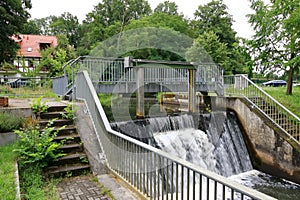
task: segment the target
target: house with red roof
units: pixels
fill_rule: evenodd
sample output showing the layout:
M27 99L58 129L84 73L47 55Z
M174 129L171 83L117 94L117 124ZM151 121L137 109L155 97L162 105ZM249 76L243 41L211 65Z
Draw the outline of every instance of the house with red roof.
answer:
M32 35L25 34L17 34L12 37L12 39L20 45L20 48L17 54L17 58L14 62L14 65L21 71L25 72L28 70L36 69L35 68L39 63L42 57L41 52L43 50L50 47L54 47L58 45L57 37L55 36Z

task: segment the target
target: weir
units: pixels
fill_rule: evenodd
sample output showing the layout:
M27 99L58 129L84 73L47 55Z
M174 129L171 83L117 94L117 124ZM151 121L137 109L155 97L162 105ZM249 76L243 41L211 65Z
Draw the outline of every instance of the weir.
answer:
M241 129L233 112L217 112L215 113L196 115L189 115L171 116L132 121L128 122L116 122L111 124L112 128L117 131L144 142L173 155L179 157L204 168L226 177L244 172L253 169L251 162L243 137Z
M123 60L110 60L90 58L79 58L69 63L72 67L72 88L67 89L67 84L59 84L66 80L67 75L54 81L54 92L63 96L71 94L73 99L84 100L91 116L99 143L103 152L103 157L109 169L136 189L143 195L152 199L162 196L175 195L175 199L187 199L191 196L195 199L201 196L205 199L215 199L220 196L224 199L266 199L273 198L229 181L222 177L252 168L252 166L243 164L247 155L246 151L239 148L244 147L243 140L238 134L227 134L232 130L237 133L237 123L221 123L225 117L225 113L214 113L210 115L191 115L193 120L184 120L180 118L189 116L183 116L149 119L138 121L113 124L116 130L112 130L97 96L96 90L101 88L111 93L132 93L136 91L136 79L134 71L123 67ZM233 88L227 86L225 92L228 96L228 91L238 91L241 99L251 102L250 109L256 109L270 120L274 127L274 122L284 122L284 124L279 124L280 135L297 151L300 126L299 119L292 114L258 88L242 75L241 81L237 81ZM185 92L189 89L183 83L187 83L188 78L186 70L162 68L158 67L145 70L145 89L153 92L180 91ZM211 91L221 96L224 94L222 70L216 70L215 66L204 66L198 65L196 73L201 76L194 77L196 80L195 91L202 91L206 94ZM184 153L196 148L192 148L184 143L181 148L174 148L175 144L170 143L170 135L177 135L181 137L176 144L186 140L190 144L201 145L194 154L203 157L211 156L209 162L192 156L192 153ZM264 113L265 107L259 107L261 103L269 108L277 108L271 112L276 114L274 119ZM74 66L79 64L81 69L86 69L90 72L91 80L85 71L77 73L76 80L74 76ZM192 137L184 138L178 131L179 127L190 133ZM284 130L285 122L293 128L291 131L293 138ZM190 164L193 160L202 162L204 167L200 165ZM222 176L220 176L205 169L205 165ZM223 148L221 152L226 152L226 155L216 153L218 148ZM175 156L170 153L179 152L184 155ZM236 146L230 146L226 142L236 143ZM158 150L166 147L173 147L164 151ZM225 174L222 170L230 171L232 167L231 173ZM238 163L239 167L229 165L233 163ZM173 120L187 123L187 125L175 122ZM255 87L249 87L247 83L251 83ZM282 120L284 115L291 116ZM159 125L153 126L155 120ZM240 157L233 152L244 155ZM155 91L151 90L152 86L155 86ZM209 125L205 119L210 119ZM125 133L128 130L138 130ZM160 137L167 138L160 141ZM226 119L230 118L227 112ZM259 101L256 106L255 101ZM175 134L170 134L174 130ZM205 145L200 143L205 141ZM266 147L271 146L266 143ZM227 162L230 158L232 162ZM163 75L172 75L167 77ZM183 156L186 160L181 159Z
M77 74L76 81L76 99L84 101L87 108L87 113L90 117L95 130L94 134L102 150L103 151L93 157L99 164L105 162L109 170L127 183L143 196L147 199L197 199L216 199L220 197L224 199L275 199L271 197L249 188L229 180L219 175L180 158L172 155L154 147L127 136L119 132L112 130L108 120L98 98L97 94L89 77L86 71Z

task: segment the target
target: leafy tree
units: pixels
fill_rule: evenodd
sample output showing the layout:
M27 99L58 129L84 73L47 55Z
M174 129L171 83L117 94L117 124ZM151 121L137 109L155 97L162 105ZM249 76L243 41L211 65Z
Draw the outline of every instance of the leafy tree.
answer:
M125 31L106 40L98 44L97 48L94 48L90 55L104 57L115 57L132 56L136 58L148 59L171 60L183 60L185 56L186 49L192 45L193 40L189 37L177 31L175 31L169 28L159 27L153 27L149 26L151 27L136 28Z
M140 39L143 37L143 43L147 43L150 44L147 49L139 48L138 49L126 54L126 56L131 56L136 58L156 60L165 60L180 61L184 60L184 54L178 55L174 52L178 52L177 48L181 47L180 52L188 47L192 43L186 43L187 39L177 41L179 36L181 38L180 34L184 35L191 40L193 40L188 36L192 35L187 21L182 16L176 15L171 15L164 13L160 13L154 12L152 15L143 17L138 20L132 20L125 28L125 30L140 30L140 36L133 34L135 35L129 37L127 33L123 40L128 40L137 41L136 37ZM155 29L146 29L151 27L157 28L157 32L151 32ZM165 29L170 31L162 31L158 29ZM171 49L173 52L170 52ZM168 51L165 50L168 49Z
M175 2L165 1L163 3L159 3L157 7L154 10L154 12L161 13L165 13L171 15L179 15L178 10L178 6Z
M22 34L29 34L38 35L42 35L42 32L40 28L36 22L36 20L29 20L24 26L23 31L22 29Z
M6 0L4 1L0 1L0 17L1 15L0 24L0 60L0 64L1 64L5 61L9 62L15 57L17 50L19 47L18 46L10 37L19 32L23 27L30 15L29 14L27 10L31 8L31 1L29 0Z
M152 12L149 4L146 0L104 0L95 6L93 11L87 14L87 16L83 23L82 27L80 28L80 32L81 40L79 46L79 52L82 56L83 53L88 53L97 43L102 41L114 35L123 31L126 25L132 20L140 19L143 16L149 15ZM88 48L88 51L84 50Z
M205 32L201 35L195 40L194 41L193 46L187 51L186 56L187 60L193 62L211 63L214 62L224 67L225 67L225 72L228 67L228 54L226 44L221 42L217 35L212 31L208 32Z
M292 94L292 86L294 71L299 68L300 60L300 42L299 40L300 0L271 0L269 4L265 4L263 0L251 0L251 7L256 13L249 15L249 22L254 26L255 33L252 44L253 50L253 54L258 65L263 66L267 70L272 71L282 69L288 71L288 85L286 93L289 95Z
M245 73L249 75L247 76L250 78L252 78L253 74L252 75L254 63L251 57L251 53L250 44L249 46L250 41L246 39L242 38L237 38L238 42L233 44L234 55L235 59L230 61L233 63L232 73L235 74L241 74Z
M58 46L51 48L47 48L46 50L42 51L41 50L42 57L41 61L38 67L40 70L40 68L44 68L51 73L48 76L53 77L64 74L63 73L62 66L68 61L76 57L75 50L71 45L69 45L68 41L65 35L59 35L58 38Z
M195 31L196 35L200 35L205 32L212 31L216 34L221 42L227 44L229 48L230 47L236 42L236 38L235 37L236 33L233 29L232 27L233 19L231 15L227 12L227 7L223 2L222 0L214 0L205 5L200 5L194 14L195 18L191 23Z
M194 37L203 37L201 35L213 32L218 38L219 42L220 42L226 45L227 57L229 58L220 63L226 63L226 66L221 66L226 69L226 74L234 74L242 71L242 65L246 64L239 61L246 60L239 57L243 54L236 54L239 50L239 43L236 37L236 33L232 27L233 19L231 15L227 11L227 7L222 0L214 0L204 5L200 5L194 14L195 18L191 21L191 25L194 31ZM216 55L212 55L213 59ZM238 62L239 66L235 66ZM215 45L219 45L218 43Z
M27 32L29 34L31 30L27 30L29 29L27 28L34 27L34 32L36 32L36 27L39 31L39 34L42 35L50 35L52 34L50 29L50 25L54 16L48 16L48 17L37 19L30 20L25 26L25 29Z
M139 28L148 27L157 27L157 28L161 27L168 28L186 35L191 37L194 33L191 31L187 20L183 18L183 16L170 15L165 13L156 13L156 12L149 16L146 16L138 20L133 20L127 25L125 29L127 30Z
M49 26L51 34L54 35L58 35L65 34L69 41L69 43L75 47L77 47L78 42L79 38L79 25L78 18L70 13L63 13L61 16L57 17L53 16L51 20L50 26Z

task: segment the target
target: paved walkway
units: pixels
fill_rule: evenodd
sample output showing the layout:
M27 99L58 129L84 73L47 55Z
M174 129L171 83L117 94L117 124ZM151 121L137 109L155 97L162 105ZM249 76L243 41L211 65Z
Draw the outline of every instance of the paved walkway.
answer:
M90 177L86 176L84 177L77 177L64 179L60 184L59 182L58 189L59 195L62 200L110 200L110 199L100 187L99 183L97 182L92 181Z
M58 190L60 199L65 200L114 200L112 199L121 200L138 200L139 198L132 192L127 188L122 185L117 181L109 174L102 175L96 176L96 180L94 180L93 176L82 176L63 179L57 186ZM107 193L109 190L109 194Z

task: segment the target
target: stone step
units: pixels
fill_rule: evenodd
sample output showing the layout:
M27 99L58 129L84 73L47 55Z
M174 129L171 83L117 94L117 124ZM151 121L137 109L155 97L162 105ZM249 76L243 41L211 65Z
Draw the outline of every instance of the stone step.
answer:
M64 145L73 144L79 144L81 143L81 139L79 134L75 133L73 134L61 135L57 135L54 139L54 141L61 142L59 141L65 140L65 141Z
M74 164L78 163L79 164L86 164L88 163L86 154L85 153L81 151L82 152L76 152L74 153L72 152L62 157L55 160L53 164L55 165L59 165Z
M63 112L64 110L67 106L65 105L59 105L55 106L50 106L47 110L47 112Z
M52 125L50 126L55 127L67 125L72 125L73 123L73 121L72 120L62 119L56 119L52 121ZM47 126L51 120L43 119L42 118L39 122L39 125L43 128Z
M66 112L64 111L58 111L54 112L49 112L43 113L40 115L40 119L56 119L54 118L62 119L62 114L66 114Z
M90 171L90 166L89 164L77 163L75 164L71 164L59 165L51 166L47 168L46 167L45 173L49 175L55 176L57 177L66 175L71 176L81 175L84 171Z
M61 150L65 153L79 152L83 152L83 145L79 143L72 143L74 144L70 143L72 144L66 144L60 147L60 151Z
M63 128L59 127L54 127L54 130L52 131L56 131L59 130L58 135L68 135L72 134L77 133L77 130L75 125L68 125Z

